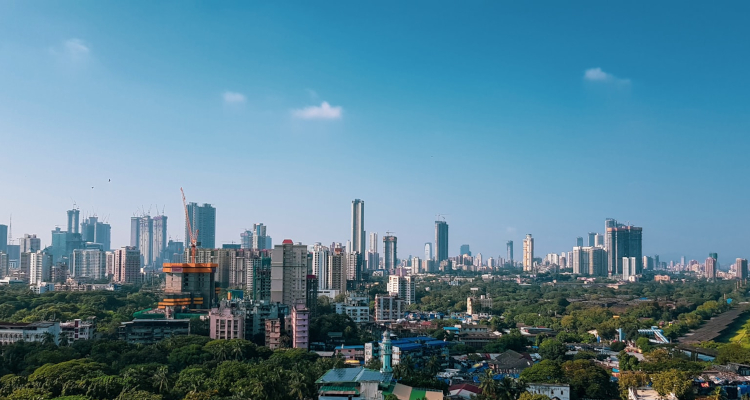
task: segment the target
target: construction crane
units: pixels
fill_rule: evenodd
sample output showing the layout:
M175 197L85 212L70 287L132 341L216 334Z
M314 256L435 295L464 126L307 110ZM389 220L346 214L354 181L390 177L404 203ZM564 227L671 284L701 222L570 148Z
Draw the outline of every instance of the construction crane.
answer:
M193 232L192 227L190 221L186 200L183 188L180 188L182 196L182 198L185 214L189 237L189 242L191 250L191 262L196 264L196 257L197 239L198 231Z

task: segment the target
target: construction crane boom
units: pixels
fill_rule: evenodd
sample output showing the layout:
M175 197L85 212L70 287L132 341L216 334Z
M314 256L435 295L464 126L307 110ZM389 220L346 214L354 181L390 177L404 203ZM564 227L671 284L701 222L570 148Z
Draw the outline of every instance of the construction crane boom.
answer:
M196 262L197 232L193 232L190 220L185 196L183 188L180 188L182 196L182 198L185 214L189 237L189 242L191 250L191 262L194 263Z

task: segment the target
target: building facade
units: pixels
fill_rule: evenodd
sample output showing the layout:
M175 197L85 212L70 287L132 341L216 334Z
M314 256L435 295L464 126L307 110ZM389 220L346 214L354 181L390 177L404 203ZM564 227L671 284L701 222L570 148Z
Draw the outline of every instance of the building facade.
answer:
M438 263L448 259L449 249L449 236L448 225L446 221L435 221L435 245L436 259Z
M523 269L525 272L529 272L533 271L534 267L534 239L531 234L527 234L523 242Z

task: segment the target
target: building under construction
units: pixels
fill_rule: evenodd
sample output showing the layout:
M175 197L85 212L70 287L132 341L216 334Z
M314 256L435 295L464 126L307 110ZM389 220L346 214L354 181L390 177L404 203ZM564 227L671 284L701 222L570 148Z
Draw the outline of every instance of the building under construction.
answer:
M215 305L219 289L216 283L215 271L219 264L213 263L198 263L196 259L197 238L198 232L193 230L188 213L188 208L184 193L181 188L183 203L190 246L190 263L163 263L163 271L166 276L166 281L163 300L159 304L159 308L166 308L168 315L181 311L201 309L209 309Z
M163 299L159 304L159 308L172 308L176 310L191 309L208 309L215 305L216 301L218 288L215 281L215 271L218 265L214 263L165 263L162 268L166 276L166 282Z

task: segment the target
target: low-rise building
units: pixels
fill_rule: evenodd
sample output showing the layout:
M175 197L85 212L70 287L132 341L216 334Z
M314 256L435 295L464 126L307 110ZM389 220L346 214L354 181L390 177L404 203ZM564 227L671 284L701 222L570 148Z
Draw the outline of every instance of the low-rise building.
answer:
M533 362L531 358L528 354L524 354L511 350L507 350L507 351L499 355L488 363L494 372L504 374L516 375L520 374L523 370L532 366Z
M570 400L570 386L567 384L558 384L536 383L527 383L527 391L533 394L537 394L544 395L548 397L552 400Z
M180 335L188 335L190 331L190 321L186 319L135 319L132 321L121 323L119 329L119 338L129 343L149 345L154 344L164 339Z
M378 294L375 298L375 322L392 322L397 320L403 318L406 307L404 300L399 299L399 297L394 295L382 295Z
M19 341L30 342L44 342L46 338L54 341L55 344L59 344L60 330L60 322L46 322L20 323L0 322L0 345L12 344Z
M69 343L80 340L89 340L94 338L95 326L95 320L91 318L86 320L77 319L60 323L61 334L64 335Z
M471 315L483 311L487 311L492 309L492 298L485 295L481 295L480 297L467 297L467 314Z
M275 350L281 348L281 337L283 330L282 322L283 320L279 318L274 319L269 319L265 320L265 346L272 350Z
M221 301L220 307L211 309L209 313L209 336L213 339L245 339L245 333L246 309L240 308L238 303L234 302L225 301Z

